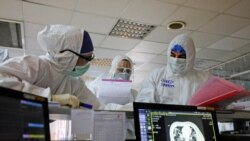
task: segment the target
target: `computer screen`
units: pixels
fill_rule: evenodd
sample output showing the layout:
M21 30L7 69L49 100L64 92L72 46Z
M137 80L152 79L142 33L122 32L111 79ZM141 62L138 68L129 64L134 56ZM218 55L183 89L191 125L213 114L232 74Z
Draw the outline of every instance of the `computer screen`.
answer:
M13 141L50 141L49 127L48 104L47 99L45 98L9 89L0 87L0 141Z
M169 105L163 104L138 103L137 103L134 103L134 115L135 121L136 139L139 141L217 141L218 133L218 129L217 122L215 114L215 111L211 110L200 109L194 106Z

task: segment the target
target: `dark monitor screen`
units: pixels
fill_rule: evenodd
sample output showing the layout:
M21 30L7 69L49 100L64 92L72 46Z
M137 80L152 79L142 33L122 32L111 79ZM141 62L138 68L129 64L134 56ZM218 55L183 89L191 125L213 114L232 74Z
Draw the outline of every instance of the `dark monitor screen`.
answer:
M217 122L215 114L215 111L211 110L206 110L203 106L203 109L199 109L198 107L192 106L171 105L161 104L138 103L134 103L134 113L135 121L136 139L139 141L217 141L218 133L218 129Z
M9 89L0 87L0 140L3 141L40 141L49 141L50 139L49 127L48 104L47 99L45 98L29 94L22 92Z

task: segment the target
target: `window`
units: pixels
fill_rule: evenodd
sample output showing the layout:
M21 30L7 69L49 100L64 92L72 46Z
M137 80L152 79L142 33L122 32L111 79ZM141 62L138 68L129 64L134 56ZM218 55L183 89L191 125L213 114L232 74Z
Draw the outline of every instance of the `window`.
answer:
M22 25L24 25L20 22L15 21L1 20L0 18L0 46L4 47L17 48L23 48L23 29Z

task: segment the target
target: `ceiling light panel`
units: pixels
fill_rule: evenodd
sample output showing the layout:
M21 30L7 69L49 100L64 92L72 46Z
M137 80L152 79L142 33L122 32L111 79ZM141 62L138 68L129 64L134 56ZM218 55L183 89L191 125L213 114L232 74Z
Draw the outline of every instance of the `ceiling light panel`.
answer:
M126 20L124 19L119 19L118 21L109 34L109 35L113 36L117 36L127 38L139 39L143 39L156 27L153 25L149 25L135 22Z

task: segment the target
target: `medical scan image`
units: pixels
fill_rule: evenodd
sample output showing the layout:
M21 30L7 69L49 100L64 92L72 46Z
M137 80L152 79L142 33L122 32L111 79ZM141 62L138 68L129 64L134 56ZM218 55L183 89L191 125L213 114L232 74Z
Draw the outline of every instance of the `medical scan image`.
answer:
M169 133L170 137L170 141L205 141L205 139L202 133L198 127L197 125L192 122L188 121L180 122L176 121L178 122L173 122L170 127Z

